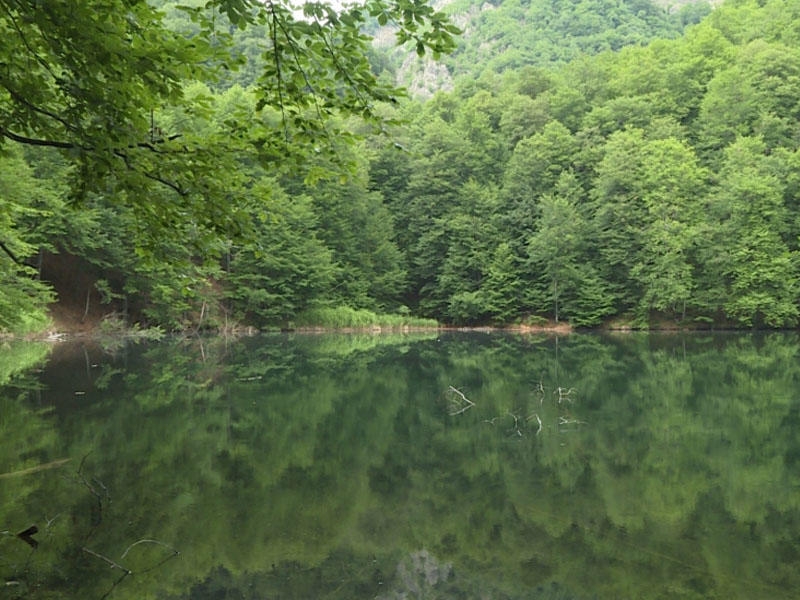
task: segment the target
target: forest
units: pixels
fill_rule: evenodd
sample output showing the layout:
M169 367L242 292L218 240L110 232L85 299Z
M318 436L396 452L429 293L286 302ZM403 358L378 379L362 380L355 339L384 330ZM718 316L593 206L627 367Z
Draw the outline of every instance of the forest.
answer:
M261 329L348 324L390 315L400 324L417 317L455 325L568 323L573 326L792 328L800 318L798 256L800 241L800 0L737 0L671 9L644 2L529 0L481 4L460 0L437 10L419 2L372 0L337 10L310 2L301 14L287 5L235 0L189 2L116 0L71 6L0 0L0 207L0 332L42 332L60 307L70 306L87 318L102 316L131 325L177 330L249 326ZM435 91L404 94L402 87ZM387 32L403 45L384 43Z

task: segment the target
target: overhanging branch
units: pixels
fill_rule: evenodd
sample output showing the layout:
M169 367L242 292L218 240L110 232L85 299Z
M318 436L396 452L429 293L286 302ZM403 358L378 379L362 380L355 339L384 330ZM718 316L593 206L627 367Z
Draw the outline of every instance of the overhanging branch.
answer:
M128 155L121 151L115 149L114 155L120 158L128 169L133 171L137 171L145 177L163 185L171 189L181 196L186 196L188 192L175 183L165 179L156 174L150 173L145 170L140 170L133 166L130 161Z
M11 258L13 262L19 265L22 264L21 262L15 255L7 246L4 242L0 241L0 249L1 249Z
M19 143L29 145L59 148L62 149L74 149L79 148L89 152L95 148L83 146L70 142L33 138L15 133L5 128L0 128L0 135ZM145 148L157 153L163 152L156 147L157 144L175 140L180 138L182 134L173 134L162 139L156 140L152 143L148 142L142 142L128 146L128 148ZM180 151L185 153L185 150Z
M46 140L19 135L4 128L0 128L0 135L18 143L42 147L50 147L62 149L81 149L85 151L93 151L92 147L84 147L73 143L53 140ZM184 196L188 193L178 185L158 175L141 170L142 175L171 189L180 195ZM165 153L153 145L167 141L172 141L179 138L181 134L175 134L153 143L143 142L127 147L132 148L144 148L156 153ZM127 154L119 150L112 150L113 154L123 159L127 169L136 170L130 163ZM16 264L22 264L1 241L0 248L13 259ZM179 153L187 153L185 147Z
M0 128L0 135L16 142L29 145L60 148L63 149L70 149L79 148L76 144L69 142L65 142L53 140L45 140L19 135L4 128Z

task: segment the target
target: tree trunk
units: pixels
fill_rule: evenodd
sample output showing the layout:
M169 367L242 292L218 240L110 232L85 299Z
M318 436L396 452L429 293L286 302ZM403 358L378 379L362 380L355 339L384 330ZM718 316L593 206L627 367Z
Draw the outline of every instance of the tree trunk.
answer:
M557 279L554 279L553 282L554 297L555 315L555 322L558 323L559 321L559 305L558 288L558 284Z

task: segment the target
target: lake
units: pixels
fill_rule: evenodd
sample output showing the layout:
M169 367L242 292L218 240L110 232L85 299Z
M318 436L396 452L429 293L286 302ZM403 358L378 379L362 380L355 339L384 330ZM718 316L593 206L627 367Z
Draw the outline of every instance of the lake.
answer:
M797 334L578 334L555 336L436 332L404 335L273 335L240 339L198 338L104 347L86 341L54 345L5 342L0 350L0 598L156 599L502 599L797 598L800 594L800 339Z

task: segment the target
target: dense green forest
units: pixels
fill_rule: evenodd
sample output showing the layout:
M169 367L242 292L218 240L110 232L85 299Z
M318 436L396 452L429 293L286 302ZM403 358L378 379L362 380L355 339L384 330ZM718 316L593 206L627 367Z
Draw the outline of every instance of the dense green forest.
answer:
M639 326L669 323L791 327L798 321L800 47L799 0L729 1L710 11L704 4L671 11L640 2L500 3L490 11L450 5L451 20L466 30L462 38L443 14L418 3L374 1L335 13L324 5L308 4L303 17L285 7L223 0L180 10L175 2L87 3L67 19L54 7L2 0L0 53L6 65L0 80L0 331L31 331L46 327L47 305L55 299L85 309L84 316L113 313L125 321L172 329L232 326L283 327L323 322L332 314L389 313L427 317L454 324L560 321L591 327L613 320ZM382 40L388 22L408 52L441 58L456 87L425 100L401 96L397 51L370 43L366 30Z
M452 88L453 80L467 76L478 77L484 72L497 73L530 65L549 67L566 63L582 55L646 44L656 38L678 38L688 25L696 23L711 10L708 3L690 0L677 10L665 10L652 0L628 0L621 2L606 0L584 0L569 2L558 0L510 0L479 3L472 0L458 0L446 4L444 9L463 30L452 53L441 58L439 67L429 59L416 57L400 49L391 51L391 39L381 44L382 38L378 34L378 45L386 50L379 64L382 69L388 69L417 95L426 95L441 88Z

